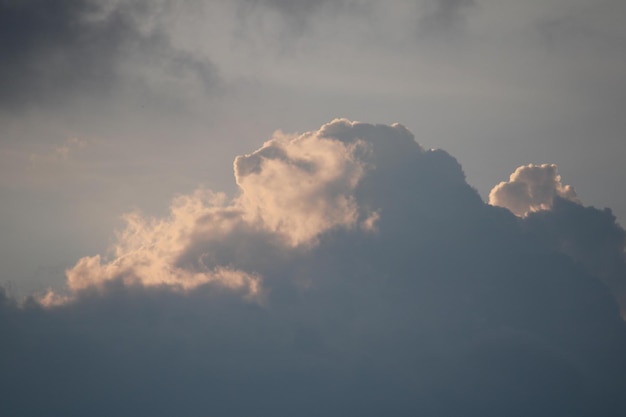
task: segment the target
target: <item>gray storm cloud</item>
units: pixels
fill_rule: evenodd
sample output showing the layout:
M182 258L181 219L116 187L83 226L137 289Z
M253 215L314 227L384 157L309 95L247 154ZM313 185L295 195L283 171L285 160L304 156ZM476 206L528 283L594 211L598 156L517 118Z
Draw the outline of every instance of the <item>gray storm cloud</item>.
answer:
M85 257L67 271L68 294L29 299L21 304L0 292L0 386L5 394L0 413L17 416L141 415L380 416L458 416L462 415L621 416L626 409L622 393L626 387L626 328L620 314L625 276L624 233L610 213L564 199L554 166L518 169L511 179L533 189L537 181L548 199L531 200L520 218L504 208L486 204L466 182L461 165L445 151L423 149L403 125L376 125L337 119L314 131L291 135L278 132L254 152L236 158L234 166L239 193L232 197L203 189L175 198L165 219L131 213L109 256Z
M26 0L22 1L2 0L0 4L0 53L3 57L0 67L0 88L3 93L0 99L0 110L14 111L19 109L63 104L75 97L104 98L113 91L142 84L147 91L153 89L155 78L162 85L175 80L191 79L197 84L209 89L216 87L218 79L212 64L172 45L166 31L159 21L159 16L166 8L168 1L125 0L112 2L97 0L63 0L51 2L46 0Z

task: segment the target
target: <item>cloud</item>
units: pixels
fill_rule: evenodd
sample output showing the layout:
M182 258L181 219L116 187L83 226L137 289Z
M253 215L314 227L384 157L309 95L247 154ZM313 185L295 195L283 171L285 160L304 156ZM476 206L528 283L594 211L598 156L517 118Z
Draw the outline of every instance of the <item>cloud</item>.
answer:
M458 31L464 27L467 10L476 6L475 0L431 0L424 3L424 11L420 16L418 23L418 30L421 35L443 35L448 36L458 34Z
M173 201L168 219L145 219L138 213L126 215L127 228L118 236L118 242L113 249L113 259L105 261L98 255L81 259L67 274L69 288L73 291L119 279L127 283L140 283L144 285L165 285L189 289L214 281L233 287L247 287L250 293L259 292L259 282L254 273L247 273L232 267L237 259L216 260L211 252L195 254L197 246L212 247L239 234L267 235L270 240L289 247L297 247L313 243L323 233L337 227L374 229L377 213L359 207L354 196L355 190L366 169L368 146L359 139L341 140L327 136L330 129L341 126L349 130L358 124L338 119L316 132L293 136L277 132L273 138L252 154L237 157L235 161L235 177L242 193L230 202L222 195L199 189L193 195L180 196ZM190 252L196 256L188 266L181 260L190 258Z
M136 213L125 216L127 227L118 237L118 243L114 249L114 260L104 263L99 255L83 258L71 269L67 271L68 285L71 290L75 291L117 280L121 280L129 285L136 284L147 286L168 286L183 289L188 289L213 282L232 288L243 288L250 296L258 293L258 279L253 275L224 266L206 266L199 260L202 268L195 271L178 266L177 259L186 248L193 235L203 229L199 224L203 218L216 218L221 219L203 230L214 238L219 239L228 234L238 219L229 222L230 214L236 214L232 208L224 208L219 205L220 196L198 191L194 195L177 197L172 206L170 218L165 220L147 219Z
M295 138L278 134L260 149L249 155L238 157L235 161L235 171L237 183L242 191L240 202L250 222L257 219L269 230L285 235L293 246L309 241L328 229L338 226L354 227L362 216L353 195L354 191L365 171L367 162L358 157L358 153L368 153L367 144L357 140L351 143L344 143L333 138L324 137L324 128L319 132L305 134ZM345 121L337 121L332 124L349 123Z
M76 96L96 97L109 94L114 88L120 88L130 79L150 87L150 77L157 74L161 80L169 78L192 78L207 88L213 88L217 81L216 74L210 63L172 46L164 30L158 25L158 16L165 3L139 0L126 0L114 2L95 0L63 0L52 3L45 0L31 0L19 1L5 0L0 3L0 54L4 57L0 66L0 87L3 93L0 103L0 108L9 111L28 107L62 103Z
M565 198L571 201L578 202L574 187L567 185L562 185L560 176L557 170L557 166L553 164L519 166L511 175L508 181L500 183L492 189L489 195L489 204L504 207L510 210L518 216L525 216L532 212L550 209L557 197Z
M315 0L311 1L303 0L297 0L293 1L285 0L245 0L243 1L255 5L262 5L274 8L288 15L293 15L308 14L326 5L332 5L338 3L344 3L342 2L335 2L327 0Z
M559 252L584 265L587 271L603 282L612 292L619 302L623 311L626 311L626 234L619 225L610 209L601 210L583 206L572 186L563 184L555 164L530 165L518 167L510 177L509 181L500 183L492 189L489 195L489 204L506 208L523 220L522 225L526 233L552 250Z
M619 313L617 286L608 285L601 264L612 262L611 279L623 281L624 232L608 213L552 196L551 205L521 218L500 207L486 204L466 182L461 165L445 151L423 149L403 125L375 125L337 119L314 131L292 135L278 132L255 152L236 158L234 169L239 193L232 198L202 189L175 198L168 218L148 218L137 213L129 215L109 258L98 256L84 258L68 271L68 298L51 293L19 303L0 292L0 381L4 396L0 413L20 416L141 414L158 415L420 415L433 416L482 415L619 416L626 408L622 393L626 387L626 327Z
M585 266L585 268L607 285L618 300L622 308L626 307L626 233L618 224L610 209L599 210L593 207L585 207L575 202L559 197L555 197L551 209L531 213L524 222L524 227L541 241L549 245L552 249L565 254Z

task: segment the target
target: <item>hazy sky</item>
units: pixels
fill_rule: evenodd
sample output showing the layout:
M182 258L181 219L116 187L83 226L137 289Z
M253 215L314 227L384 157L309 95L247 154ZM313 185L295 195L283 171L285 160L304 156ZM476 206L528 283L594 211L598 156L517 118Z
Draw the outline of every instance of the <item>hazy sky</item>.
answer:
M0 0L0 280L9 296L0 293L0 329L12 342L0 349L0 387L13 400L3 407L15 415L112 415L111 401L151 415L202 415L214 398L214 415L332 415L406 415L422 410L427 415L455 416L470 408L481 415L496 390L503 399L491 412L522 410L533 415L620 415L626 408L619 394L626 386L626 331L620 316L626 313L625 233L626 129L626 2L619 0L494 1L490 0L54 0ZM275 413L274 389L285 393L282 411ZM325 404L316 410L306 392L318 392ZM28 391L43 399L51 408L28 402ZM13 299L31 294L36 296L20 308ZM519 405L521 392L534 399L532 405ZM237 391L253 403L230 402ZM205 388L217 393L205 402Z

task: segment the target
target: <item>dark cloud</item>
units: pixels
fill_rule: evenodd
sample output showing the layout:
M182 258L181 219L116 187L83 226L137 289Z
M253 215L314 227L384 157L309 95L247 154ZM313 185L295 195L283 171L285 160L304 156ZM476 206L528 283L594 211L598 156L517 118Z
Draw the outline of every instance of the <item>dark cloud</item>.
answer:
M231 3L236 7L238 20L237 33L249 42L256 43L261 39L267 45L278 46L281 54L291 54L299 47L297 41L301 40L311 34L316 25L332 16L342 15L346 11L350 11L346 15L354 14L357 8L352 0L293 0L238 0Z
M613 292L622 306L626 306L626 232L617 224L616 219L610 209L599 210L593 207L586 207L563 198L557 197L551 210L547 211L541 211L531 214L524 223L528 231L555 250L565 254L584 265L589 272L603 281Z
M622 416L626 410L626 331L614 295L591 265L601 251L590 242L602 241L615 253L624 243L623 233L607 213L556 198L551 211L540 211L519 219L505 208L486 205L468 184L459 163L444 151L422 149L405 128L336 120L314 132L294 136L278 134L258 151L236 159L236 172L241 194L232 200L202 191L177 198L167 219L146 219L136 214L120 235L111 260L88 256L69 271L70 299L47 298L48 308L33 298L22 306L0 293L0 388L3 395L0 413L14 416L149 415L454 416ZM555 243L564 239L572 242L570 252ZM579 218L597 219L577 227Z
M210 64L186 52L172 47L165 32L157 24L149 27L150 20L158 16L159 8L156 3L140 0L127 0L110 3L98 0L63 0L51 2L46 0L26 0L22 1L2 0L0 4L0 54L3 58L0 67L0 88L3 92L0 106L6 110L12 110L30 106L63 102L77 95L88 96L106 95L114 87L122 88L132 75L132 65L140 65L144 71L143 76L150 73L166 74L176 77L193 77L206 87L212 87L216 82L214 70ZM134 77L134 84L147 82L140 77Z
M418 34L425 36L429 36L433 35L440 36L446 36L456 35L464 28L467 11L476 6L475 0L431 0L426 2L424 12L420 17L418 21Z
M339 3L345 3L345 1L338 2L327 0L253 0L242 0L252 5L267 6L274 8L289 15L295 16L310 13L319 9L324 6Z

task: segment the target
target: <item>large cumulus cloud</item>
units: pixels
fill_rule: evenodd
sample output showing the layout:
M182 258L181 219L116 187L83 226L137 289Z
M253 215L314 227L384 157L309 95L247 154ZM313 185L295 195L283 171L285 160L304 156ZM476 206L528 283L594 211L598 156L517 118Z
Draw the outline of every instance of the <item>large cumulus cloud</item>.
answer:
M28 301L22 305L3 294L0 298L0 386L5 396L0 412L11 415L209 415L458 416L462 415L621 416L626 410L622 394L626 386L626 329L618 308L619 285L607 285L607 275L622 283L624 234L609 213L555 197L551 206L519 218L505 208L485 204L466 182L460 164L444 151L423 149L404 127L366 124L339 119L313 132L296 135L278 133L258 150L235 160L235 176L241 192L233 198L203 190L176 199L167 219L149 219L134 213L109 256L84 258L68 271L68 297ZM600 250L589 240L605 242Z

